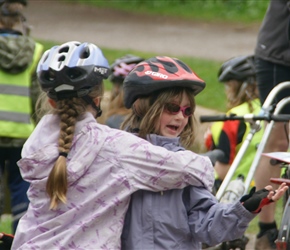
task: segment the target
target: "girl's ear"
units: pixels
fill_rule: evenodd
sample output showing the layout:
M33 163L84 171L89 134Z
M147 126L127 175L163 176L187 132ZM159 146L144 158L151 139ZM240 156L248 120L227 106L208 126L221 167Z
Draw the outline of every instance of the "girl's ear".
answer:
M48 98L48 101L50 105L54 108L56 108L56 102L52 99Z
M101 101L101 97L97 97L93 99L94 102L97 107L100 105Z

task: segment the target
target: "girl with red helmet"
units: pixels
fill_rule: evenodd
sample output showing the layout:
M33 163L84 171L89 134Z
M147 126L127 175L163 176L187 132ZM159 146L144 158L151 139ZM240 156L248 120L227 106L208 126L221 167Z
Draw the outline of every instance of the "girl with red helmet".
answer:
M201 249L202 242L212 246L223 241L235 239L243 235L249 223L264 204L268 203L271 198L269 194L270 186L265 189L245 196L239 201L234 204L220 204L208 189L200 187L189 186L183 189L177 189L155 192L140 190L134 193L131 197L130 205L126 215L122 236L122 249ZM129 73L124 82L124 100L126 108L131 108L131 113L123 123L122 128L134 133L138 136L146 139L153 144L175 152L182 151L191 146L194 140L194 123L195 97L205 86L204 81L197 76L188 66L178 59L168 57L156 56L140 63ZM287 188L282 185L279 190L277 196L272 197L273 201L278 199Z

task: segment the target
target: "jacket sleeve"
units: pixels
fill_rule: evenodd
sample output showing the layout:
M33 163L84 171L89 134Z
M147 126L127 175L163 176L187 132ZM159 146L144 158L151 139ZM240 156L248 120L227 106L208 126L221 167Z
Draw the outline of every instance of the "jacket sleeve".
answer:
M219 203L215 197L209 192L203 188L193 187L188 187L190 190L184 198L189 218L189 224L193 237L196 241L205 243L211 246L213 246L219 243L236 239L242 237L247 228L249 223L255 216L255 215L246 210L239 201L233 204L225 204Z
M153 191L160 191L176 188L180 189L189 185L198 186L202 186L209 190L212 189L214 178L214 173L212 164L208 157L199 155L190 151L183 151L173 152L161 147L153 145L147 141L139 138L131 134L126 134L126 140L122 140L122 147L117 154L121 155L122 159L120 163L125 170L129 181L132 187L136 190L141 189Z

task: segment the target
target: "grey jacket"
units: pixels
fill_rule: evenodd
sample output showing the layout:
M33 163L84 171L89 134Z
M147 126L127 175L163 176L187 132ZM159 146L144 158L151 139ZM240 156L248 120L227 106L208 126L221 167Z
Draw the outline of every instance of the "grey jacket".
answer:
M290 66L290 26L289 28L290 20L290 0L271 0L269 5L258 35L257 44L255 50L255 56L274 63Z
M206 189L190 186L180 190L171 190L156 193L141 190L134 193L131 197L130 205L126 217L121 240L123 250L136 249L144 249L148 250L163 249L169 249L196 250L201 249L201 241L212 246L224 241L232 240L241 237L244 233L249 223L255 215L246 210L240 202L230 205L218 203L215 197ZM152 144L161 146L173 151L185 150L178 144L179 138L168 138L160 136L152 135L150 136Z

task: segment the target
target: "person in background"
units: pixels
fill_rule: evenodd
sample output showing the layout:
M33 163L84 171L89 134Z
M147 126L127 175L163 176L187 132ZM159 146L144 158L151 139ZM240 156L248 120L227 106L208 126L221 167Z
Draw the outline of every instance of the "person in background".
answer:
M290 33L289 29L290 15L290 2L286 0L270 0L267 11L265 15L258 34L255 50L255 58L257 81L261 103L263 104L271 90L281 82L290 81L290 52L289 41ZM276 249L275 241L278 234L277 224L275 220L275 204L270 204L259 216L259 232L256 239L255 246L255 250L263 250ZM289 122L276 122L268 138L264 149L264 153L277 151L286 152L289 147ZM279 177L281 173L279 165L272 166L266 157L261 157L255 173L255 182L258 188L268 184L271 177ZM276 104L282 99L290 96L290 88L285 88L277 95L274 101ZM290 106L288 103L282 110L281 114L290 114Z
M253 56L239 56L232 58L223 63L218 73L218 80L224 84L227 101L227 115L234 114L238 116L242 116L246 114L253 114L258 115L261 109L261 105L259 99L255 75L254 58ZM212 150L218 148L224 152L224 157L216 162L215 167L216 176L215 187L216 192L224 179L241 146L242 145L251 129L251 123L236 120L238 121L234 121L214 122L205 136L205 145L208 150ZM258 146L263 134L263 130L256 132L251 141L246 152L233 177L236 178L241 175L246 178L248 172L255 155Z
M19 169L16 163L21 157L21 151L24 143L35 127L35 122L32 118L34 113L34 101L38 92L38 87L33 79L35 75L35 69L43 51L43 46L32 39L28 34L27 25L23 14L24 8L27 4L27 0L1 0L0 3L0 129L0 178L3 180L4 173L6 172L8 186L10 193L12 215L13 225L12 232L15 232L20 217L26 212L28 205L27 191L29 184L23 180L20 174ZM2 189L0 193L4 193ZM1 208L3 203L1 202Z
M218 73L218 80L223 83L224 83L227 100L227 115L234 114L238 116L242 116L246 114L250 114L259 115L261 108L260 100L259 100L255 74L254 57L252 56L238 56L233 58L232 58L223 63ZM248 135L251 129L251 124L248 122L231 120L233 121L214 122L205 136L205 143L208 150L219 149L224 152L224 157L218 160L215 164L215 170L216 176L214 188L214 193L216 193L225 177L241 147ZM233 179L240 178L245 179L255 156L258 145L261 140L263 133L263 129L261 129L255 133L248 147L233 176ZM242 236L241 238L227 243L229 245L239 247L244 250L249 240L247 236Z
M126 116L130 111L124 107L123 96L123 82L125 78L128 74L136 65L138 63L144 60L144 59L138 56L128 54L124 56L115 60L113 64L110 66L111 72L109 79L113 85L112 88L111 93L105 124L113 128L119 129L121 124Z
M129 208L126 215L121 239L122 243L122 249L171 249L196 250L201 249L201 243L204 242L211 246L215 245L223 241L235 239L242 236L250 222L262 207L263 201L267 204L268 187L255 193L253 189L250 195L245 196L234 204L220 204L211 192L202 187L189 186L183 189L168 190L161 192L152 192L148 190L140 190L132 194ZM187 65L178 59L164 56L157 56L139 63L124 80L124 102L126 107L131 109L131 113L123 123L121 128L133 133L137 136L145 139L157 146L176 152L182 152L193 144L195 128L194 112L196 107L195 96L204 88L205 84ZM281 194L288 188L281 186L277 192Z
M109 65L101 50L95 44L72 41L51 48L44 53L38 64L37 71L38 80L43 91L40 101L50 105L49 113L43 116L23 147L22 156L18 163L23 178L30 183L28 195L30 201L28 210L19 222L11 249L120 249L121 245L120 239L125 215L128 207L131 194L140 189L158 192L174 188L180 189L188 185L202 187L211 191L214 179L212 164L208 157L200 156L190 151L172 152L160 147L155 146L144 140L124 131L113 129L105 125L99 124L96 119L102 113L100 108L103 91L103 80L109 76Z

